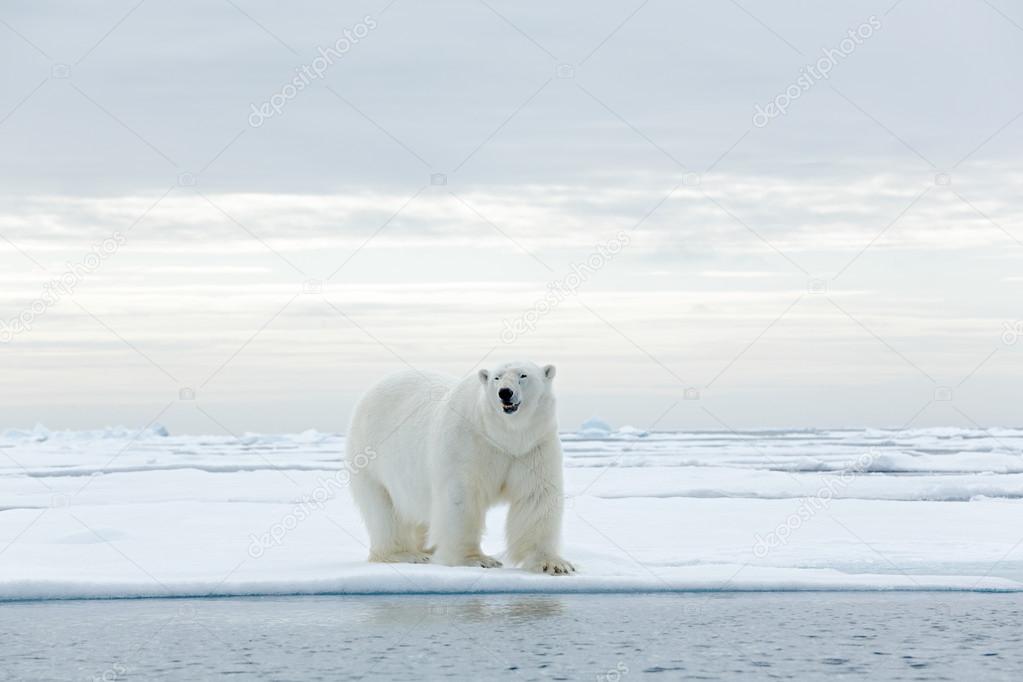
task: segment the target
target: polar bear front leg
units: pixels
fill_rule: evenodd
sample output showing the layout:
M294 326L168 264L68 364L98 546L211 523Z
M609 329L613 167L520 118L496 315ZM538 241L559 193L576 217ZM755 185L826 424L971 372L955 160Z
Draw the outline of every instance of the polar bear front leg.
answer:
M486 507L478 495L471 493L463 482L447 482L436 491L434 497L435 510L432 516L430 531L436 547L432 562L450 566L479 566L485 568L493 568L502 566L500 560L482 553L481 543Z
M543 490L531 495L513 500L508 513L507 525L508 557L527 570L554 575L567 575L575 572L575 567L560 556L559 543L562 515L562 496L559 490Z
M563 510L563 488L560 464L560 446L553 446L551 451L524 465L510 481L510 508L508 513L506 529L509 559L527 570L555 575L574 574L575 567L560 556L559 548Z

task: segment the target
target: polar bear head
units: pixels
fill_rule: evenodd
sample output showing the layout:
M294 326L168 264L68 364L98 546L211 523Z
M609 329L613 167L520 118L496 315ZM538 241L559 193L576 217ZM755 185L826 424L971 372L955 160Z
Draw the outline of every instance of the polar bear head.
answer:
M520 419L526 416L552 410L554 402L551 387L556 370L553 365L538 366L531 362L519 362L504 363L492 370L482 369L477 373L483 389L483 398L484 404L498 414Z

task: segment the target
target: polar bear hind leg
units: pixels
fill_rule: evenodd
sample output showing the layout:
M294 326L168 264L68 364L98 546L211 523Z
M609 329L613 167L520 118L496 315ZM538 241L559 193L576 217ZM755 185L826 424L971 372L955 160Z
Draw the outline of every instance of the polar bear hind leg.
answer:
M430 559L430 553L424 546L426 531L421 525L405 522L398 514L386 489L366 472L361 472L351 478L351 490L365 522L370 536L370 561L388 563L427 563Z

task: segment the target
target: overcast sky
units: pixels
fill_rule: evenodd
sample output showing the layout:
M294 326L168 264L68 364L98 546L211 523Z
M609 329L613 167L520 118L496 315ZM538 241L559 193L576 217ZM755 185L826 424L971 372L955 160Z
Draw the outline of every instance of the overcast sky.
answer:
M298 3L132 0L125 2L15 2L0 12L0 427L86 428L161 422L173 432L344 430L355 398L383 374L410 366L461 374L514 357L556 363L563 428L596 414L613 423L660 428L1020 425L1023 305L1023 9L1003 0L849 2L511 2L503 1Z

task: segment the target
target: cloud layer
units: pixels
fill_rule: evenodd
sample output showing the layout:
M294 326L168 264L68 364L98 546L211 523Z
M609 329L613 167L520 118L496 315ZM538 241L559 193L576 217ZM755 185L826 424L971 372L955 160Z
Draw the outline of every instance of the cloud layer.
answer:
M1021 290L1023 91L1010 67L1023 56L1018 26L984 3L865 3L840 8L751 2L694 6L648 3L633 7L491 3L397 3L293 8L266 2L103 5L75 13L44 3L8 9L1 18L3 72L0 93L0 310L5 423L86 427L102 422L145 423L158 414L176 430L344 428L351 401L383 372L409 366L468 373L477 364L523 355L560 363L567 424L596 414L646 427L1010 423L1019 398L1017 326ZM799 78L872 16L878 26L806 89ZM786 112L758 125L756 106L786 98ZM629 243L611 258L593 256L620 233ZM264 102L277 108L254 126L249 116ZM180 401L182 387L196 390L200 401Z

